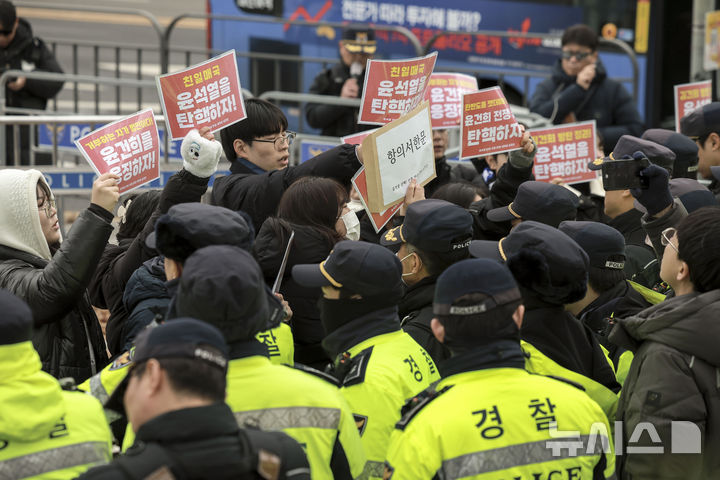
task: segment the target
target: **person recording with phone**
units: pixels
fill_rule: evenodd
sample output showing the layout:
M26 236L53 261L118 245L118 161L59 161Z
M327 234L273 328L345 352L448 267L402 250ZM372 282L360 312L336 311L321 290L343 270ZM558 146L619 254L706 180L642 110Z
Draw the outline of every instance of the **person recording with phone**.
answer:
M638 136L643 132L643 124L632 97L621 84L608 78L605 68L598 57L598 38L596 33L586 25L579 24L566 28L561 40L562 56L553 67L551 76L538 85L529 103L530 110L550 119L554 124L570 123L587 120L596 120L598 132L603 136L605 152L611 152L619 138L626 134Z
M339 43L339 53L341 61L330 68L323 69L315 78L310 88L309 93L321 95L336 96L343 98L360 98L362 94L365 72L367 61L373 58L377 47L374 31L362 26L354 26L350 25L343 30L341 39ZM358 109L351 107L315 103L306 105L306 118L311 127L321 129L322 135L341 137L347 135L371 128L372 126L357 125Z

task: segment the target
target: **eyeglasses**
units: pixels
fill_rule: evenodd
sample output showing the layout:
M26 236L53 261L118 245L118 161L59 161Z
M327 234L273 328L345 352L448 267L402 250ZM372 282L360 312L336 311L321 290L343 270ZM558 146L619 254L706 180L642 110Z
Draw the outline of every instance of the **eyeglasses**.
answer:
M661 232L661 245L665 246L670 245L679 255L679 249L670 241L676 236L677 230L673 227L671 227L666 229Z
M572 51L568 50L566 51L562 51L562 58L568 60L570 60L573 56L577 61L581 61L587 57L592 54L592 52L588 52Z
M291 131L286 131L285 134L279 136L275 138L270 140L254 139L253 141L268 143L273 143L277 151L281 151L283 149L283 145L286 141L288 147L291 145L294 139L297 134Z
M44 210L48 218L52 216L52 211L57 209L56 208L56 201L53 199L46 199L44 203L42 205L38 206L38 209L40 209Z

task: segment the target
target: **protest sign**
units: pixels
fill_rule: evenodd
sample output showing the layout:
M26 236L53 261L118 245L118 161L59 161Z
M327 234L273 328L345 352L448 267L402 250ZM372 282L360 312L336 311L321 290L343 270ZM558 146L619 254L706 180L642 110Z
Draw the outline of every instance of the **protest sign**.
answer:
M378 130L378 128L364 131L353 134L348 135L341 137L341 142L344 144L361 144L364 139L369 135L374 132Z
M209 126L213 132L246 118L234 49L182 71L163 75L156 77L160 100L172 140L181 139L191 130Z
M720 11L709 11L705 13L705 28L704 55L703 64L706 71L716 70L720 68Z
M380 213L375 213L371 212L368 206L367 178L365 169L363 166L355 175L352 179L353 186L360 196L362 205L366 211L376 233L378 233L402 207L402 202L395 205Z
M362 124L383 125L399 118L420 104L424 98L426 88L437 58L437 51L426 56L403 60L368 60L365 76L358 123Z
M680 119L690 113L697 108L712 102L712 80L705 81L676 85L674 87L675 123L676 131L680 133Z
M533 173L537 181L549 182L556 178L561 178L565 184L571 184L594 180L597 176L596 172L588 169L587 164L596 159L596 129L595 120L584 122L530 130L531 135L535 142L537 149L534 161Z
M432 129L441 129L459 127L461 118L462 108L462 98L465 93L469 93L478 90L477 78L468 75L452 73L433 73L430 78L428 87L426 91L425 99L430 101L430 108L432 124Z
M505 152L519 149L522 136L522 128L517 122L500 88L496 86L466 94L463 97L463 116L461 138L461 158L471 158Z
M419 106L401 118L382 127L365 138L362 143L362 153L367 177L368 205L371 212L380 213L404 199L407 186L414 177L419 185L425 185L436 176L432 134L429 110L429 102L423 101Z
M160 177L159 162L159 140L157 127L152 109L146 109L100 128L76 140L76 145L88 162L99 175L110 172L120 176L119 191L121 195L156 179Z

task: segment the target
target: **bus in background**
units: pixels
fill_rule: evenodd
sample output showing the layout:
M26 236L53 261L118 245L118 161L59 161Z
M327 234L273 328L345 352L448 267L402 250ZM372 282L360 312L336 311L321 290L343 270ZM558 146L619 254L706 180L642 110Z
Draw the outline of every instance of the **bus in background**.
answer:
M673 126L672 85L689 81L692 2L651 2L647 0L558 0L552 1L462 0L272 0L207 0L208 12L217 15L238 15L250 19L275 18L277 23L212 19L209 23L209 46L218 52L233 48L239 53L238 62L242 85L257 95L269 90L307 92L316 73L339 60L338 51L340 31L322 22L359 23L404 27L410 30L425 48L432 39L428 51L439 51L435 71L455 71L477 75L481 88L500 83L509 101L521 105L529 99L538 83L549 74L560 53L559 37L565 28L576 23L586 23L602 36L626 42L635 52L638 68L636 104L647 126ZM415 57L418 53L409 40L399 32L377 30L378 49L375 58L384 59ZM633 75L632 63L627 54L616 48L609 50L601 47L600 56L611 78L631 79ZM292 127L313 134L301 117L302 113L296 105L283 105ZM557 39L527 37L526 33L555 34ZM288 19L314 22L309 26L288 24ZM304 57L302 62L289 61L283 55ZM435 36L442 31L468 32L459 34ZM630 93L634 93L633 83L623 82ZM510 37L495 36L491 32L508 32Z

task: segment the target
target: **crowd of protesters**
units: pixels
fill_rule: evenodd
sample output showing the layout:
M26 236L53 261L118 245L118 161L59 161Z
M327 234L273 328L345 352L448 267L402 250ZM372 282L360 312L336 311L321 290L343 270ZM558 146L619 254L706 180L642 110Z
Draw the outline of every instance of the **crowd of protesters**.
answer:
M608 191L597 219L580 215L585 196L560 184L534 181L532 171L536 146L526 131L517 150L458 166L446 162L447 131L434 132L436 178L423 187L411 181L399 213L377 234L364 211L352 208L350 180L364 163L360 145L340 145L297 166L288 166L291 134L283 111L266 100L246 99L247 119L221 130L219 142L208 128L188 133L182 144L183 166L159 191L147 191L119 201L118 176L104 173L93 184L90 204L63 239L53 192L39 170L0 169L0 478L194 479L199 478L429 479L434 478L551 479L703 479L720 477L720 355L715 345L720 336L720 102L707 105L681 119L682 133L642 129L634 107L620 86L606 78L586 26L567 30L556 74L538 90L531 104L554 120L579 120L611 107L599 124L610 155L592 165L622 160L638 162L641 187ZM340 44L346 71L352 70L352 58L373 52L374 39L352 29ZM230 174L215 180L209 203L201 203L223 152L231 163ZM358 87L353 75L324 79L343 92ZM104 336L93 307L110 310ZM320 119L326 115L318 104L307 113ZM354 127L351 111L337 118ZM690 172L712 181L708 189ZM117 243L108 243L115 227Z

